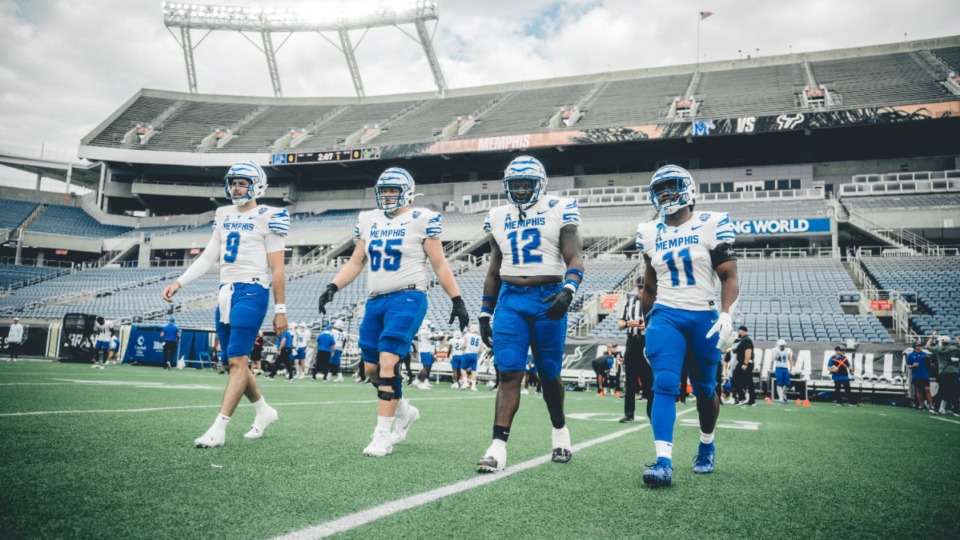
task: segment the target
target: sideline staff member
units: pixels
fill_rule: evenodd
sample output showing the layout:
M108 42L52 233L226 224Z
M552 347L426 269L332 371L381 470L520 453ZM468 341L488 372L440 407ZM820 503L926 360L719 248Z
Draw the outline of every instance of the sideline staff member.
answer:
M617 325L618 330L626 329L628 337L624 356L625 374L625 380L624 417L618 422L625 423L634 421L636 395L639 390L646 401L646 414L650 419L653 396L653 374L649 363L644 354L645 342L645 323L642 312L641 303L643 291L643 276L636 278L637 291L635 296L630 294L625 304Z

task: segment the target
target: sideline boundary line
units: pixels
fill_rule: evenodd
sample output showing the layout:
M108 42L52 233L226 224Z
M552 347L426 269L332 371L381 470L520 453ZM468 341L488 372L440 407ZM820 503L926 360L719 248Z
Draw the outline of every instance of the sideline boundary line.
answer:
M301 530L275 537L274 540L289 540L318 539L354 529L400 512L422 506L440 499L482 486L505 478L551 461L551 455L544 455L523 462L497 473L481 475L422 493L417 494L376 506ZM629 428L573 445L572 450L575 453L593 446L643 430L652 424L646 424ZM677 413L678 417L696 411L695 407Z

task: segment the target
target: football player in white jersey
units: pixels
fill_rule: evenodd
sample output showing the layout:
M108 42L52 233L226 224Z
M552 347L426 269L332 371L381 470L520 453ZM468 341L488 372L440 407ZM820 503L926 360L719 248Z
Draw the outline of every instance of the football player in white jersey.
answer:
M643 474L643 481L651 487L668 486L672 483L672 444L676 411L675 398L678 394L684 357L690 354L689 374L696 399L701 432L699 449L694 461L694 472L700 474L714 472L714 431L719 411L719 396L715 395L716 373L722 349L729 348L735 337L731 312L739 294L736 258L732 246L736 234L727 213L694 211L695 183L689 172L679 166L667 165L655 172L650 185L650 200L659 214L656 220L639 224L636 237L636 248L644 257L645 271L642 307L647 322L646 351L654 376L651 420L657 458ZM715 303L717 277L721 284L721 305L718 311Z
M785 340L779 339L777 342L777 348L774 362L775 372L774 372L776 384L779 395L779 402L784 404L787 403L786 391L791 385L790 373L794 366L794 361L792 349L788 348Z
M94 350L94 364L90 367L94 368L105 369L104 367L109 356L110 346L114 326L112 320L106 320L101 316L97 316L94 329L97 334ZM101 357L101 350L102 352L102 360Z
M462 363L463 357L463 334L459 331L455 331L448 341L450 362L452 371L452 388L457 389L461 389L465 387L465 383L463 379Z
M583 277L582 244L579 233L580 215L576 199L568 200L546 195L547 175L541 162L531 156L519 156L510 163L504 173L503 184L508 204L492 209L486 217L484 228L489 234L491 250L490 266L484 284L479 328L484 345L493 348L499 371L499 382L492 443L477 464L477 472L497 472L506 466L506 445L513 420L519 405L528 349L532 347L533 357L542 381L543 396L552 422L552 461L566 464L572 457L569 431L565 423L563 386L560 377L567 327L567 312Z
M308 369L307 362L307 350L310 340L311 334L307 327L306 323L300 322L296 327L294 335L294 346L299 362L299 373L298 378L303 379Z
M427 390L432 388L429 382L430 374L434 361L434 355L436 351L435 339L436 339L434 324L428 320L424 320L418 332L416 339L421 368L413 385L420 389Z
M362 452L369 456L386 456L392 452L393 444L404 440L411 424L419 418L419 411L403 398L398 361L410 352L413 337L423 320L427 309L428 259L441 285L453 302L450 324L457 318L461 329L467 325L469 317L457 284L445 258L441 241L442 227L440 213L424 208L410 207L416 192L414 180L405 169L389 168L380 175L374 188L378 209L359 213L354 232L357 242L353 255L319 297L319 313L325 313L325 305L332 300L336 292L350 284L366 267L369 295L359 333L359 343L367 375L378 387L377 424L371 442Z
M479 354L482 343L479 333L479 327L476 325L471 325L468 332L463 337L464 346L463 351L462 368L465 373L465 379L469 388L474 392L478 391L476 384L477 380L477 373Z
M284 239L289 229L289 215L287 210L257 204L256 199L266 194L267 176L259 166L249 161L239 161L229 169L224 179L226 196L233 204L216 210L213 234L204 251L179 278L163 290L162 297L169 303L180 289L204 274L215 262L220 264L220 289L215 321L219 343L229 362L229 376L220 411L212 427L194 442L198 448L213 448L224 444L226 427L237 406L241 396L245 395L252 403L256 412L252 428L244 436L253 439L261 437L265 429L278 418L277 411L267 404L261 393L254 375L247 367L248 359L269 306L269 290L272 285L275 304L273 326L277 336L287 331L285 298Z

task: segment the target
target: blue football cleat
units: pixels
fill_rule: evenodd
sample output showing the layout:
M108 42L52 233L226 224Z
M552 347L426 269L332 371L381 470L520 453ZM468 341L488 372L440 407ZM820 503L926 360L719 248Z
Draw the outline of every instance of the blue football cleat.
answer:
M698 452L694 459L694 473L699 474L706 474L714 472L715 450L714 446L712 444L708 445L700 444Z
M660 456L655 463L644 464L649 468L643 474L643 480L645 484L651 487L666 487L672 485L672 477L673 469L671 460Z

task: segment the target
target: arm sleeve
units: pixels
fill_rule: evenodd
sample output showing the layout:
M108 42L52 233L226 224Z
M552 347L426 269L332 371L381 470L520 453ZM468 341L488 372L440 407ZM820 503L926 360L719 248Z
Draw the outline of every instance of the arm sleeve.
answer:
M642 229L638 227L636 235L635 244L636 249L640 254L644 253L644 239Z
M218 261L221 241L220 230L215 221L214 231L207 245L201 254L191 265L177 280L183 286L203 275Z
M571 224L579 227L581 220L577 199L570 199L566 204L563 211L562 220L562 227Z
M426 234L427 238L432 238L437 239L441 238L442 232L442 220L441 215L438 211L434 216L430 217L426 226Z
M359 214L354 224L353 233L354 238L358 240L362 238L361 223L361 219Z
M725 243L731 245L734 243L736 234L728 213L721 213L718 218L718 221L716 225L716 239L714 247Z
M268 221L268 226L271 231L275 235L282 237L282 236L286 236L289 231L290 223L290 217L287 209L281 209L271 215ZM272 251L268 247L268 252Z
M488 212L485 217L483 224L483 228L486 233L490 233L492 229L491 218L491 216L489 212Z
M274 233L271 233L264 236L264 244L266 253L271 253L285 250L285 241L282 235Z

